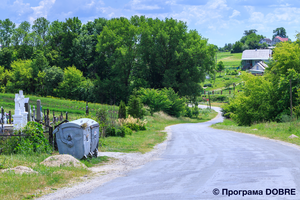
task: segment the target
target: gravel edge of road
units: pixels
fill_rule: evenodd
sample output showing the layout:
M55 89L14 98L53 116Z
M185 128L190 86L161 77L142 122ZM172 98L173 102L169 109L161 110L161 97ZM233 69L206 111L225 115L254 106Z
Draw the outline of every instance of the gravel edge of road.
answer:
M170 126L167 126L163 132L166 132L167 134L166 140L163 142L154 146L153 150L144 154L138 153L131 153L109 152L99 152L99 156L106 156L115 158L115 160L108 163L104 165L95 167L89 168L91 171L95 173L93 178L83 177L84 182L76 183L71 183L66 187L59 189L53 193L47 194L37 199L42 200L60 200L64 199L73 198L85 193L89 193L98 187L116 178L125 176L128 172L141 167L147 163L151 161L159 159L160 155L164 152L167 146L168 142L172 137L172 134Z

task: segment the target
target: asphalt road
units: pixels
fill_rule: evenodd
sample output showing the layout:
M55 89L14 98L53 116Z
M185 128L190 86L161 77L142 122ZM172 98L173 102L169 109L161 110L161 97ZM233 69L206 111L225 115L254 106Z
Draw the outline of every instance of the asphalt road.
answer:
M130 172L126 177L120 177L97 188L90 193L82 195L73 199L88 200L100 199L109 200L155 200L164 199L168 200L189 199L294 199L300 199L300 149L294 146L246 134L229 131L212 129L209 126L214 123L224 120L220 117L219 118L209 122L194 124L183 124L171 126L172 132L172 138L169 142L166 151L162 154L161 159L150 162L141 168Z

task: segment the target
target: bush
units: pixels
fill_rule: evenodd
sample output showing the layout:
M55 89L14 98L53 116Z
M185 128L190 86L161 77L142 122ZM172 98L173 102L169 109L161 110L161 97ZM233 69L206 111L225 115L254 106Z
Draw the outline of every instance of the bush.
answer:
M132 135L132 130L126 126L123 126L121 127L122 133L125 135L123 136L128 135Z
M140 98L137 95L136 91L134 91L134 93L130 96L128 104L128 114L134 117L134 118L138 118L142 119L144 116L143 105Z
M203 87L212 87L212 84L210 83L206 84L205 83Z
M106 137L125 137L125 130L123 130L123 127L113 126L109 126L108 128L107 126L106 133Z
M165 90L159 90L147 88L148 89L141 88L139 91L142 103L148 106L150 110L149 109L151 116L152 116L154 112L162 111L167 110L171 107L172 103L168 98L168 95L167 95Z
M193 117L194 115L197 119L200 113L199 110L199 107L198 106L194 106L192 110Z
M217 102L221 102L228 101L228 97L225 95L211 95L210 98L211 101Z
M184 111L185 103L185 99L179 97L179 95L171 88L165 88L160 92L166 95L167 95L168 99L170 102L170 107L166 107L161 111L163 111L168 114L172 116L179 117Z
M52 148L47 140L44 135L42 125L36 122L28 122L23 131L22 131L25 136L19 137L11 137L7 142L4 148L4 153L9 154L13 153L20 154L44 153L50 153L52 152Z
M132 130L136 131L141 130L146 130L146 126L147 122L146 120L141 120L138 118L134 118L129 115L127 119L119 119L117 120L117 124L120 126L125 126L131 129Z
M192 116L192 111L190 107L186 106L185 109L185 115L183 116L191 118Z
M126 107L125 103L121 100L119 107L118 118L126 118Z

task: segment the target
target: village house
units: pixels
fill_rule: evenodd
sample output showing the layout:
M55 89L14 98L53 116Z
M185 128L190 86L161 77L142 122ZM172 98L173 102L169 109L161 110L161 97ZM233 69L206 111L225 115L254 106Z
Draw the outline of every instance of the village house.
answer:
M266 38L262 39L258 42L261 44L265 43L269 46L272 46L272 40L269 39L269 38Z
M272 50L270 49L257 49L253 50L244 50L243 52L241 62L242 60L242 69L244 70L248 70L253 74L258 74L262 75L263 74L266 67L268 67L266 63L268 63L271 58L272 60Z
M290 40L287 38L283 38L279 36L277 36L272 40L271 40L268 38L264 38L259 41L260 44L266 43L268 46L274 46L278 43L281 42L285 42Z
M276 36L272 41L272 45L275 45L280 42L286 42L290 39L286 38L283 38L279 36Z

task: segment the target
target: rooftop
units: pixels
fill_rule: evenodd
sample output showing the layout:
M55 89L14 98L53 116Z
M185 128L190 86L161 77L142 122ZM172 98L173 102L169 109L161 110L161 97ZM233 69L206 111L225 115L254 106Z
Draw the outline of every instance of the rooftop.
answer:
M242 59L240 60L269 60L267 59L271 58L272 54L272 50L270 49L257 49L255 50L244 50L242 55Z

